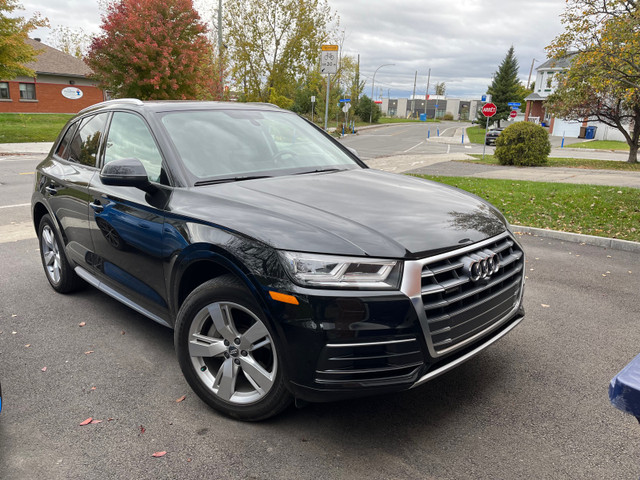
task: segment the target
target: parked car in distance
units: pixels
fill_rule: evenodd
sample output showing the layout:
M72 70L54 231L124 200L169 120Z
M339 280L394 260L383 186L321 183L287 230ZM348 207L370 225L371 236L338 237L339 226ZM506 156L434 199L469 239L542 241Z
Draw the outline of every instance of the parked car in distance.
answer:
M309 122L274 105L206 102L142 102L133 98L105 102L83 110L64 127L46 159L37 166L31 207L46 277L56 291L67 294L86 282L160 324L173 328L178 361L188 383L203 401L225 414L243 420L263 420L285 409L294 398L307 401L328 401L412 389L468 360L512 330L523 318L524 254L500 211L478 197L438 183L369 169L356 155Z
M500 127L502 128L495 128L491 130L488 131L485 138L485 144L488 145L495 145L497 139L502 132L505 128Z

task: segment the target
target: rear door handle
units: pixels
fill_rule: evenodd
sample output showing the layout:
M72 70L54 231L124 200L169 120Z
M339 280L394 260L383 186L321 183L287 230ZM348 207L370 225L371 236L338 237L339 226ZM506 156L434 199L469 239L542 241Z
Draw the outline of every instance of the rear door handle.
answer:
M47 192L51 195L55 195L57 194L57 190L53 185L49 185L45 187L46 192Z
M99 200L96 199L95 201L89 204L90 206L96 213L101 213L104 209L104 205L103 207Z

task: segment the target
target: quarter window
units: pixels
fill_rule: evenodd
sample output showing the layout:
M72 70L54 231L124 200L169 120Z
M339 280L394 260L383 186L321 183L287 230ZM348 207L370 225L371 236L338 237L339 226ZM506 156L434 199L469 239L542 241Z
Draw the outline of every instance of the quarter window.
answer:
M0 82L0 99L10 99L10 95L9 84L6 82Z
M76 122L69 127L63 138L57 148L55 154L61 158L68 160L69 158L71 141L76 131L77 126L78 122Z
M137 115L123 112L114 112L109 131L106 146L104 160L105 164L118 159L135 158L139 159L145 167L150 181L159 182L167 176L162 173L162 157L152 135L143 119Z
M31 83L20 83L19 86L20 95L20 99L27 100L35 100L36 98L35 84Z
M68 148L69 152L68 160L80 163L89 166L96 166L97 162L97 157L101 139L105 126L108 114L104 113L89 117L84 119L81 124L77 132Z

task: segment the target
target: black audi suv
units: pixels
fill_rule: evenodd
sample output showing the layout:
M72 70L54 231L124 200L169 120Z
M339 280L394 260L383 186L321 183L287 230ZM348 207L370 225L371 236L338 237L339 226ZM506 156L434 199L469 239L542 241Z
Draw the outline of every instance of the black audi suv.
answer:
M131 98L105 102L83 110L64 127L47 158L38 165L31 207L46 276L53 289L66 294L88 283L153 320L174 329L178 362L189 384L205 403L232 417L256 421L279 413L293 400L326 401L409 389L420 385L474 356L514 328L523 318L524 254L503 216L487 202L463 191L422 179L370 170L354 153L301 117L272 105L204 102L142 102Z

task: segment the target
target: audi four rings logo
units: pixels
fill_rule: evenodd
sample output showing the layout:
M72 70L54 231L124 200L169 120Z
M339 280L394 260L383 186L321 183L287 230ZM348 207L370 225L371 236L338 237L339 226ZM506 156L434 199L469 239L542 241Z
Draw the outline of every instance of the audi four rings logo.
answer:
M463 270L474 283L482 279L486 279L497 273L500 267L498 255L488 249L486 249L469 255L462 258L463 266L464 264Z

